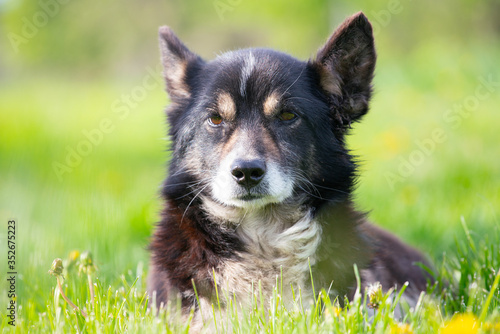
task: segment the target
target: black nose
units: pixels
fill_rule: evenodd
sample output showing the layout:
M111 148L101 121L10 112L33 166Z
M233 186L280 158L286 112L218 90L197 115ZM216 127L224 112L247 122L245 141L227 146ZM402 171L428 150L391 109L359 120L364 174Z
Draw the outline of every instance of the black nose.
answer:
M266 170L266 166L263 160L255 159L257 160L238 160L234 161L231 167L231 173L238 184L245 186L248 189L257 185L263 178L265 174Z

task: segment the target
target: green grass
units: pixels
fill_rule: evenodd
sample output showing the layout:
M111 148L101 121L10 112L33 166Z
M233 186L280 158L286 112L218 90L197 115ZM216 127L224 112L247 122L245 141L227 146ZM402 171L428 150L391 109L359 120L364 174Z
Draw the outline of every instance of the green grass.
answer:
M60 78L36 75L36 79L0 83L0 217L5 223L0 235L2 248L7 236L6 221L16 219L16 254L18 318L16 328L11 328L2 316L2 330L16 332L181 332L187 330L188 322L180 320L173 307L170 315L157 317L146 310L145 283L148 267L147 243L161 206L157 193L168 159L165 122L162 109L168 102L159 84L122 119L112 111L112 104L124 94L130 94L142 81L143 75L126 82ZM404 332L406 323L416 333L434 333L448 323L466 322L466 318L453 318L455 312L473 315L484 332L499 325L500 289L494 287L500 266L500 240L498 216L500 204L500 152L498 134L500 94L496 91L483 101L456 128L442 118L445 112L475 92L478 75L500 77L499 69L487 66L499 58L493 52L459 57L443 67L439 56L446 53L436 44L433 49L417 50L411 58L399 60L403 64L397 68L381 48L372 109L362 123L355 125L349 145L361 160L361 176L356 195L358 207L369 212L370 218L428 254L438 267L440 277L449 283L448 288L434 291L402 320L393 317L389 298L371 318L362 297L341 310L323 294L320 303L287 310L277 296L247 312L238 311L239 318L230 314L229 323L240 332L256 331L273 333L306 332ZM47 273L54 258L66 258L72 250L91 251L98 269L94 277L96 300L91 304L86 277L70 271L63 284L65 292L72 301L90 314L86 320L55 295L56 279ZM53 162L65 162L68 147L74 150L85 138L82 131L96 129L104 118L110 119L113 128L76 167L59 178L53 168ZM419 148L416 142L429 138L436 127L447 135L411 174L392 186L386 180L387 172L398 173L399 164ZM6 256L1 256L0 291L6 291ZM7 294L1 293L0 305L8 305ZM440 71L424 71L426 66Z
M500 244L484 240L477 242L469 236L470 232L464 224L466 238L456 242L459 256L445 260L439 278L441 282L447 282L446 287L421 296L415 308L411 309L400 299L404 289L373 297L361 292L341 309L337 300L331 300L326 290L322 289L315 300L302 300L300 291L295 291L294 307L285 307L280 297L284 288L278 279L273 295L267 300L257 300L247 309L243 310L237 306L238 302L230 299L227 313L221 312L219 302L213 306L214 321L207 321L205 325L221 333L229 332L244 333L258 332L273 333L362 333L457 333L451 328L460 326L464 333L497 333L500 329L500 270L495 274L491 269L500 267ZM143 268L138 268L137 272L121 276L121 282L107 287L93 273L89 273L91 283L78 267L78 259L73 254L65 263L64 281L63 288L67 296L74 301L79 310L75 310L62 300L59 290L53 288L48 290L48 299L43 306L44 311L40 312L32 299L19 308L16 332L23 333L27 331L58 333L78 332L91 333L139 332L150 333L188 333L192 313L187 319L180 316L179 305L171 305L166 309L146 309L149 302L141 276ZM95 297L92 303L89 283L93 286ZM394 314L397 309L403 310L404 318ZM493 239L497 241L500 235L497 229ZM378 304L373 311L368 302ZM1 326L7 327L5 317ZM452 318L457 311L462 315Z

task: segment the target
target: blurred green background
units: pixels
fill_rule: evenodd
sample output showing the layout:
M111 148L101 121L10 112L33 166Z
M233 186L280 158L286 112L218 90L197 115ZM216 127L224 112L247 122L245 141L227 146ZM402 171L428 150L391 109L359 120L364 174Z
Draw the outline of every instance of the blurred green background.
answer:
M453 248L455 237L463 238L461 218L480 238L499 225L500 183L499 107L500 103L500 1L448 0L297 1L229 0L203 1L146 1L0 0L0 219L0 243L5 252L0 255L0 291L5 291L7 219L16 219L18 290L20 304L42 310L54 281L47 273L53 258L66 256L72 250L91 250L100 269L99 276L103 282L114 283L123 274L133 276L148 269L147 243L161 206L157 192L165 175L168 158L164 108L168 103L158 68L157 30L160 25L169 24L192 50L209 59L226 50L243 47L264 46L282 50L303 59L310 58L342 20L357 11L363 10L374 25L378 57L374 96L370 111L361 124L355 124L348 146L361 158L361 175L356 195L359 208L368 211L370 218L426 252L436 261ZM0 301L8 302L3 292Z

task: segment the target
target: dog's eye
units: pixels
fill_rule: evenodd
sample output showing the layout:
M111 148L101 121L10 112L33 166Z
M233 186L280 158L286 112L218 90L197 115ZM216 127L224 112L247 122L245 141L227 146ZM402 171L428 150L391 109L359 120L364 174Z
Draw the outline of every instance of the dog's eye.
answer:
M214 126L218 126L222 124L223 121L221 116L219 115L213 115L208 119L210 124Z
M278 117L281 121L289 121L295 119L297 117L294 113L286 111L283 112L282 111Z

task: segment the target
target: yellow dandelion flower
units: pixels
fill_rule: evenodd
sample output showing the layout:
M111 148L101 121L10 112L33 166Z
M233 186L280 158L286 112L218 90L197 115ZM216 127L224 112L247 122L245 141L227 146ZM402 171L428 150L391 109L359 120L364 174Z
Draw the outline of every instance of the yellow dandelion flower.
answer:
M339 317L342 310L342 308L336 306L334 307L333 308L333 314L335 317Z
M478 319L474 315L470 314L457 314L449 321L446 324L440 331L440 334L474 334L478 333L479 329L479 324L480 326Z
M391 329L390 333L393 334L413 334L413 331L410 325L409 324L395 323L392 326L391 324Z
M488 321L483 324L481 328L484 331L487 333L500 333L500 322L496 323L493 323Z
M80 252L78 250L74 250L70 252L68 257L70 262L74 262L74 261L78 260L79 256L80 256Z
M337 306L333 306L332 308L326 308L324 312L326 319L330 319L334 317L339 317L342 310L341 308Z

